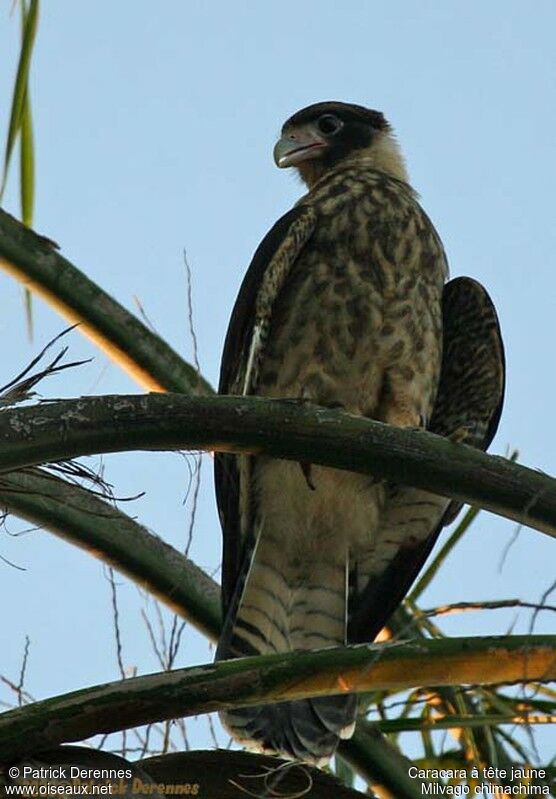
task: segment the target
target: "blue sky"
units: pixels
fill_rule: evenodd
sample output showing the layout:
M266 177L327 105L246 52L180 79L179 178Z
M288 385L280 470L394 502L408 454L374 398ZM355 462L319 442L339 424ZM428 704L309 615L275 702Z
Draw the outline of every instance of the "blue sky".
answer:
M236 292L254 249L268 228L302 193L294 175L274 168L271 149L284 119L305 104L326 99L352 101L382 110L396 129L414 185L445 243L453 275L469 274L486 285L498 308L506 346L508 367L507 398L499 433L490 451L504 454L517 447L522 462L553 474L556 464L553 408L556 385L553 351L556 329L554 187L556 183L555 6L552 1L430 2L290 2L128 2L49 0L43 4L32 71L32 95L37 151L36 230L58 241L63 254L132 311L138 296L155 329L189 360L193 356L187 321L184 247L192 270L195 324L203 373L215 384L223 338ZM0 673L17 679L25 634L32 638L26 686L35 696L42 697L117 677L108 585L99 563L46 533L36 532L13 538L0 532L0 553L26 571L0 564L3 600L11 609L0 630ZM485 514L453 554L423 604L506 597L536 601L554 578L554 542L527 528L518 533L501 567L502 554L517 530L514 524ZM177 547L185 542L190 502L184 504L189 473L186 460L173 454L107 456L102 463L119 496L146 490L145 498L123 507ZM0 320L1 382L7 382L65 324L39 300L34 303L36 342L26 340L20 288L0 273L3 310ZM75 332L71 337L71 357L95 357L94 363L43 385L47 397L140 390ZM140 614L142 599L134 586L119 578L125 664L143 673L158 669ZM220 540L211 487L211 463L205 458L202 489L192 555L208 571L218 567ZM530 612L497 612L450 617L441 624L450 635L528 630ZM0 12L0 122L5 130L19 37L18 20ZM188 633L177 666L211 658L204 640ZM193 742L208 743L205 725L191 723ZM17 213L15 172L6 199L7 209ZM554 629L547 613L537 618L537 631ZM23 526L12 519L8 529L17 533Z

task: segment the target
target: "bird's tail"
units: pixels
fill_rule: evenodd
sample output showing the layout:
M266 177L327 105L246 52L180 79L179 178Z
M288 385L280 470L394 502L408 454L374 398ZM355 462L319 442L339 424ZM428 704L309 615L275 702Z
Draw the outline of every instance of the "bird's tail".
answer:
M316 552L312 563L294 561L277 538L261 535L255 557L248 558L250 565L239 581L235 601L230 609L217 655L218 659L327 647L345 643L346 627L346 558L335 563L324 562ZM313 762L323 762L333 754L340 739L350 737L354 728L356 709L356 696L352 694L337 695L229 710L221 713L221 721L235 738L258 749Z

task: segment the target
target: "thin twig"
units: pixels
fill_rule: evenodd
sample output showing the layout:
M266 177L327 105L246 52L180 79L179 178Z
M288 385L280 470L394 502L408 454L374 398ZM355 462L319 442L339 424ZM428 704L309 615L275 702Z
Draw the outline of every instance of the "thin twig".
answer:
M23 703L23 688L25 680L25 676L28 660L29 651L30 645L30 639L26 634L25 639L25 643L23 656L17 688L18 698L18 703L20 707Z
M188 557L193 538L194 529L198 504L198 500L201 482L202 455L199 453L195 456L196 468L194 474L194 485L191 510L190 514L187 539L184 555Z
M198 345L193 318L192 285L192 276L190 266L188 262L186 251L184 247L183 254L183 258L186 271L187 287L188 324L193 347L193 361L198 374L201 375L201 370L198 355Z
M542 604L532 603L516 599L508 600L488 601L464 602L452 603L434 608L418 611L428 617L444 615L448 615L452 613L480 610L488 610L519 607L520 608L530 608L535 610L534 617L539 611L546 610L556 612L556 606ZM556 588L556 582L551 589ZM533 632L532 625L530 631Z

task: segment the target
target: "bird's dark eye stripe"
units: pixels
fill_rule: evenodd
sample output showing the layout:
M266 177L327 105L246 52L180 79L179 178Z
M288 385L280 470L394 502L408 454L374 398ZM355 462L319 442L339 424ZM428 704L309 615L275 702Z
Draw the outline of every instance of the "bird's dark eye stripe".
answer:
M317 119L317 126L320 132L326 135L332 135L338 132L343 126L343 121L338 117L332 114L324 114Z

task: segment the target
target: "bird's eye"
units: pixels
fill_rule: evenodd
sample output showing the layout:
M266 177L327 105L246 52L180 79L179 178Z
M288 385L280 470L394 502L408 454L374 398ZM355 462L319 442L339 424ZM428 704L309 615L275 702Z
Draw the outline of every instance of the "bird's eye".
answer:
M334 135L340 131L344 124L338 117L332 114L323 114L317 121L317 127L320 132L328 136Z

